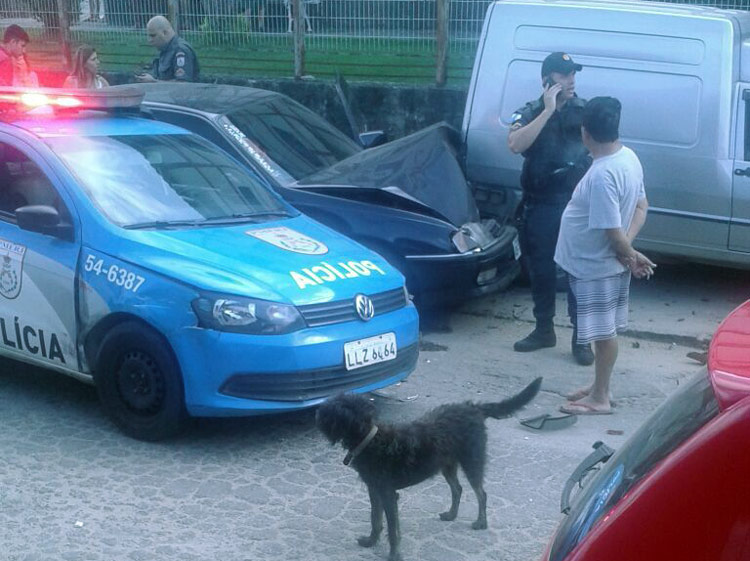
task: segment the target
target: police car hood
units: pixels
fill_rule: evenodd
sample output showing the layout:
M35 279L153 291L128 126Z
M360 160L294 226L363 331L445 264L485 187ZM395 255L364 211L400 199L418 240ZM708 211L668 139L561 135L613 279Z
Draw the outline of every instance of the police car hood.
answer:
M478 210L457 158L458 132L446 123L438 123L420 131L389 143L362 151L325 169L315 173L299 181L300 186L319 184L345 184L363 187L387 188L396 187L412 196L444 217L456 227L479 220Z
M134 245L131 249L138 257L134 261L155 272L204 290L299 305L325 302L353 297L357 293L370 294L401 287L404 278L380 256L303 215L292 219L261 224L251 224L171 230L146 230L130 231L128 236ZM122 252L119 257L127 258Z

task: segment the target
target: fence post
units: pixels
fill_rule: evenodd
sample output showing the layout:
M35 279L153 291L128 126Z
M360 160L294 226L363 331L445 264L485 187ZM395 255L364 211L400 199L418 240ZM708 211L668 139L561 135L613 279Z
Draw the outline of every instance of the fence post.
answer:
M179 0L168 0L167 6L168 14L168 18L174 28L175 32L179 34L180 28L180 17Z
M447 65L449 40L448 31L449 9L449 0L436 0L436 86L445 86L447 78Z
M64 64L67 70L71 69L72 56L71 55L70 22L67 6L67 0L57 0L57 7L60 29L60 38Z
M294 26L293 40L294 42L294 79L300 79L305 75L304 66L305 61L304 26L304 9L303 0L287 0L292 2L292 15Z

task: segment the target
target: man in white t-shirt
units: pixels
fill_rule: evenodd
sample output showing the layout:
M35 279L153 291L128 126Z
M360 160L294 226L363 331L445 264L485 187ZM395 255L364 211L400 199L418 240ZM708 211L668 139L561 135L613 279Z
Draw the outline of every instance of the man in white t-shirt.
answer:
M620 101L611 97L598 97L589 101L583 113L582 137L593 158L593 164L578 184L563 214L555 254L555 262L568 273L571 290L577 305L577 343L582 344L593 342L595 353L595 378L592 384L568 396L570 401L561 407L562 412L585 415L612 413L609 382L618 353L617 332L627 327L628 299L631 274L637 278L650 278L655 266L647 257L633 249L631 243L645 222L648 205L644 188L642 167L635 153L619 142Z

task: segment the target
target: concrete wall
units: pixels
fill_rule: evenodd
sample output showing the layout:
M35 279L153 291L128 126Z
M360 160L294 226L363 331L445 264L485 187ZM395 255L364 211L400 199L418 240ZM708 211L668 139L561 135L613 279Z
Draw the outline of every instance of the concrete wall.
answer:
M390 140L404 136L443 120L460 130L466 96L466 90L423 86L407 86L387 84L351 83L349 89L354 111L360 123L365 123L365 130L384 130ZM351 130L333 81L312 80L276 79L259 80L212 76L208 81L262 88L280 92L296 100L319 114L349 135ZM131 74L106 74L111 83L120 84L130 81Z

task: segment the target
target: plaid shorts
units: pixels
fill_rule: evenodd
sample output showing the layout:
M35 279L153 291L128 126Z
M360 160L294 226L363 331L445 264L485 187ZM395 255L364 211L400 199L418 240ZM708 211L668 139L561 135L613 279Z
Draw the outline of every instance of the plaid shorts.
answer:
M594 341L612 338L627 327L628 318L629 289L631 277L630 270L617 275L593 280L581 280L569 275L570 287L576 299L577 307L577 343L584 344Z

